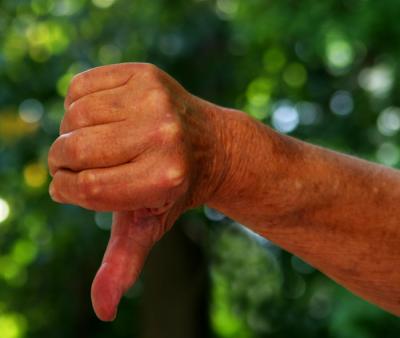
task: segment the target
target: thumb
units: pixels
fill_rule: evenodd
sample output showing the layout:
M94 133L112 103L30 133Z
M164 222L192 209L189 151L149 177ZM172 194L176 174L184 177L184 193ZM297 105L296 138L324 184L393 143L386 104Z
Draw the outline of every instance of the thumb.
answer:
M116 315L118 305L123 294L137 279L144 264L146 258L149 252L156 240L161 227L159 219L144 209L136 211L128 212L117 212L113 214L113 222L110 239L101 265L92 284L91 292L92 304L95 312L99 319L106 321L112 321Z

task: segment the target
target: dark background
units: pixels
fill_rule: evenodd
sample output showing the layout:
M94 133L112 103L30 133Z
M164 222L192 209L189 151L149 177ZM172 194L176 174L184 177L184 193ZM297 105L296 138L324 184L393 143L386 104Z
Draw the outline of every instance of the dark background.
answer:
M76 207L57 205L50 200L47 191L49 180L46 165L47 150L57 136L59 123L63 115L63 101L70 79L75 73L99 65L130 61L150 61L171 74L193 93L219 104L241 109L279 130L311 142L395 167L399 165L400 96L399 91L400 6L398 0L373 1L369 0L220 0L216 1L140 0L0 0L0 338L68 337L223 338L311 337L368 338L400 337L400 320L350 294L300 260L251 233L238 224L206 208L188 212L156 247L149 260L141 279L123 299L117 319L112 323L103 323L96 319L91 308L89 293L91 281L98 266L109 235L110 215L86 211Z

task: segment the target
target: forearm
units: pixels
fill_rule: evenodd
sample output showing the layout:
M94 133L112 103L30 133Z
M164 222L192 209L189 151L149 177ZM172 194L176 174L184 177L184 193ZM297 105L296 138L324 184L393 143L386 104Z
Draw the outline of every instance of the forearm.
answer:
M168 75L150 64L128 63L100 67L78 74L71 82L65 102L66 111L60 129L61 133L49 150L49 168L53 179L49 189L52 197L57 202L76 205L95 211L114 211L111 237L103 262L92 285L92 299L95 311L101 320L113 320L122 293L135 282L150 249L170 228L181 213L192 207L207 203L301 257L354 291L400 315L400 274L397 270L400 254L397 206L400 201L400 174L396 171L325 150L279 134L243 113L218 107L193 96Z
M356 293L396 314L400 314L400 272L397 268L400 262L400 234L398 206L400 202L400 173L394 170L314 146L277 133L241 113L225 110L219 113L224 125L221 141L225 146L229 165L224 182L208 204L304 259Z

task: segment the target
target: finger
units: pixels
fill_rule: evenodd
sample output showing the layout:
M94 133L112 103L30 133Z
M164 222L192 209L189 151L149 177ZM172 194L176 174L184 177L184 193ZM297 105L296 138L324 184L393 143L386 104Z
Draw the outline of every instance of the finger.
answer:
M168 202L173 201L187 189L187 181L181 178L181 173L171 167L169 170L164 170L167 166L160 165L158 161L150 161L146 159L136 162L129 163L114 167L108 168L89 169L78 173L66 170L59 170L55 173L50 189L50 193L54 200L63 203L78 205L87 209L99 211L115 211L134 210L140 208L161 208Z
M96 275L92 284L91 293L92 302L94 310L99 319L106 321L110 321L114 319L116 315L118 305L122 296L134 283L137 279L141 271L147 256L162 231L162 227L158 218L143 210L132 212L119 212L114 214L111 236L101 266Z
M78 74L72 79L64 104L66 109L75 101L81 97L95 92L122 86L128 83L130 79L136 75L140 71L146 68L150 68L150 65L142 63L122 63L119 64L103 66L94 68Z
M131 161L136 157L147 149L146 134L141 132L140 128L133 128L131 124L125 121L121 121L84 128L76 130L58 137L49 150L48 159L49 170L52 176L59 168L68 169L74 171L79 171L91 168L98 168L114 166Z
M123 105L122 100L123 96L122 87L107 90L93 93L86 96L82 97L71 104L65 113L64 117L60 126L60 134L67 133L80 128L102 124L121 121L125 119L126 115L126 110Z

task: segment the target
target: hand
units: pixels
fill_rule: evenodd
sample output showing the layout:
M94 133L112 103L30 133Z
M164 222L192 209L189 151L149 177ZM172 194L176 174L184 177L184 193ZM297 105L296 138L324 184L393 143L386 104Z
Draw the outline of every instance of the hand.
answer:
M173 224L180 214L189 208L205 203L215 193L223 179L225 158L220 133L222 126L218 125L218 108L189 94L177 82L154 66L147 64L129 63L96 68L77 75L72 81L65 102L65 115L60 128L60 135L51 147L48 160L50 172L53 177L49 193L56 202L73 204L95 211L114 211L111 237L101 266L92 285L92 300L95 312L101 320L111 320L115 317L118 304L122 295L137 279L149 250Z

